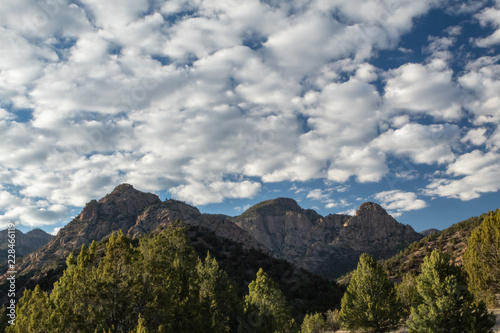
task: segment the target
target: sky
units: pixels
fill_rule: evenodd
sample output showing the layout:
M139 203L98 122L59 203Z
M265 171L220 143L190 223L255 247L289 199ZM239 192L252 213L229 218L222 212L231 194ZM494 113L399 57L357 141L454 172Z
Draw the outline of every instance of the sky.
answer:
M238 215L258 201L279 197L292 197L304 208L313 208L321 214L353 214L363 201L378 202L401 223L410 224L417 232L429 228L443 229L454 223L500 207L500 0L168 0L20 0L0 2L0 229L13 221L22 231L38 227L53 233L77 216L86 202L103 196L121 183L128 183L143 191L157 193L162 199L173 198L196 205L202 212Z

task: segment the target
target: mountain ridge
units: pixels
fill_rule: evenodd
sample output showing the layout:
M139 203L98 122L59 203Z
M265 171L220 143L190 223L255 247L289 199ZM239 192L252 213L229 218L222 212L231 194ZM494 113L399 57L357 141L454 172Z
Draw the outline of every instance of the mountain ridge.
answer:
M72 252L78 252L82 245L88 245L93 241L98 241L119 230L133 238L137 238L150 233L159 228L179 220L187 225L203 229L217 237L225 238L240 244L245 250L254 249L279 259L285 260L297 267L331 280L352 269L357 263L361 251L367 251L380 260L393 255L414 241L423 238L409 226L404 226L392 218L381 206L374 203L366 203L360 206L355 216L332 214L323 217L311 209L302 209L295 200L288 198L278 198L262 202L250 208L239 216L232 217L221 214L203 214L196 207L174 199L168 199L162 202L156 194L140 192L129 184L121 184L101 199L89 201L78 216L61 229L51 241L22 260L18 265L19 276L18 281L27 285L34 285L43 278L48 287L58 278L65 266L65 258ZM4 281L5 275L0 280Z

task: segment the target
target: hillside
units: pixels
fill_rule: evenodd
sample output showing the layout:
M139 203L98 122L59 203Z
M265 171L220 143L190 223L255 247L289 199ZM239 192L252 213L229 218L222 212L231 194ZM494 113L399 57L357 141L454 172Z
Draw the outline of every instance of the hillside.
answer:
M485 213L478 217L472 217L466 220L459 222L440 232L434 232L418 241L414 242L405 249L395 256L384 261L384 265L388 271L391 278L398 281L406 272L413 272L418 273L421 265L425 256L429 254L435 249L439 249L443 252L450 254L454 263L458 265L462 264L462 257L467 247L467 241L473 230L480 225L487 214Z

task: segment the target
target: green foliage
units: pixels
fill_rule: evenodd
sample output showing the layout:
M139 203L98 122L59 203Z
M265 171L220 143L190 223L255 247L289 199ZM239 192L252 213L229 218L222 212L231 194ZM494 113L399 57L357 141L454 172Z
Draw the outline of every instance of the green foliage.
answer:
M1 306L3 307L0 310L0 331L1 333L5 332L6 328L7 327L9 318L7 316L7 311L5 306Z
M37 286L33 291L27 290L18 305L16 325L8 328L8 333L63 333L126 332L141 333L150 332L187 333L195 332L220 333L234 331L237 326L238 301L229 278L219 267L217 262L208 255L203 263L198 257L186 237L182 228L167 228L154 236L143 240L137 248L132 246L129 239L120 232L112 234L107 241L102 257L97 255L97 246L94 242L89 249L83 246L77 259L72 254L67 257L67 268L61 278L54 285L53 291L49 296Z
M322 314L318 313L314 313L316 314L307 314L304 318L303 322L301 326L301 333L323 333L328 327L328 326Z
M249 284L249 293L245 296L244 303L244 313L247 318L254 317L254 325L259 333L273 333L277 332L282 333L294 332L296 330L294 322L291 319L291 311L277 283L270 278L261 268L257 274L256 279Z
M420 300L419 305L411 308L411 318L407 321L409 333L460 332L490 332L495 323L494 317L488 314L484 305L475 305L474 300L467 287L466 275L462 268L449 263L450 257L435 249L430 256L425 258L422 267L422 272L417 279L417 290Z
M402 306L402 317L408 317L411 311L411 308L418 305L419 299L417 290L416 285L416 275L412 272L408 272L403 276L402 280L396 287L398 299Z
M468 247L464 255L464 267L469 276L469 288L477 299L485 302L492 307L499 305L498 298L500 294L500 210L488 215L483 222L472 234L468 242Z
M354 272L346 292L342 300L340 318L343 328L351 330L364 329L370 332L385 332L397 327L400 321L400 312L401 306L397 298L395 289L393 285L389 280L382 266L366 253L361 255L356 271Z

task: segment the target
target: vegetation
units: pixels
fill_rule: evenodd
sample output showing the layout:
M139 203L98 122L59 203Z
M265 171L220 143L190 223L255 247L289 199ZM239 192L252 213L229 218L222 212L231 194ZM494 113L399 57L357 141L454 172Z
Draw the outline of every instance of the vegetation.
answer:
M367 254L363 254L360 258L356 271L354 272L346 292L342 300L340 315L340 320L344 329L354 330L363 329L369 332L386 332L397 327L400 321L401 305L397 299L395 287L388 278L386 273L381 265L374 259Z
M479 217L473 217L455 224L448 228L438 233L432 233L418 241L411 244L405 249L395 256L384 261L384 266L389 273L390 278L396 280L400 281L407 272L412 272L416 274L420 273L421 266L425 257L429 255L434 249L438 249L444 253L449 253L453 262L461 265L462 256L467 247L467 241L474 229L478 227L488 214L484 214Z
M314 313L316 314L309 314L305 316L301 327L301 333L323 333L328 327L328 326L322 314L318 313Z
M462 267L451 264L449 255L443 255L439 250L434 250L429 257L426 257L422 266L422 272L416 279L418 298L418 306L412 306L410 319L407 321L409 333L456 332L491 332L496 320L493 315L488 314L484 303L475 304L474 299L467 287L467 279Z
M129 239L120 232L112 234L100 259L95 242L89 249L83 247L77 259L71 254L67 260L68 267L49 295L38 286L33 291L27 290L19 302L15 325L7 328L7 333L64 332L150 332L228 332L237 330L238 299L226 274L220 270L216 261L208 255L203 262L199 259L181 228L169 228L150 238L143 239L137 247L132 246Z
M474 231L469 239L468 248L464 256L464 267L468 274L470 279L469 285L470 289L477 299L485 302L490 306L498 306L499 302L498 298L500 294L500 210L490 214L485 218L483 223Z

